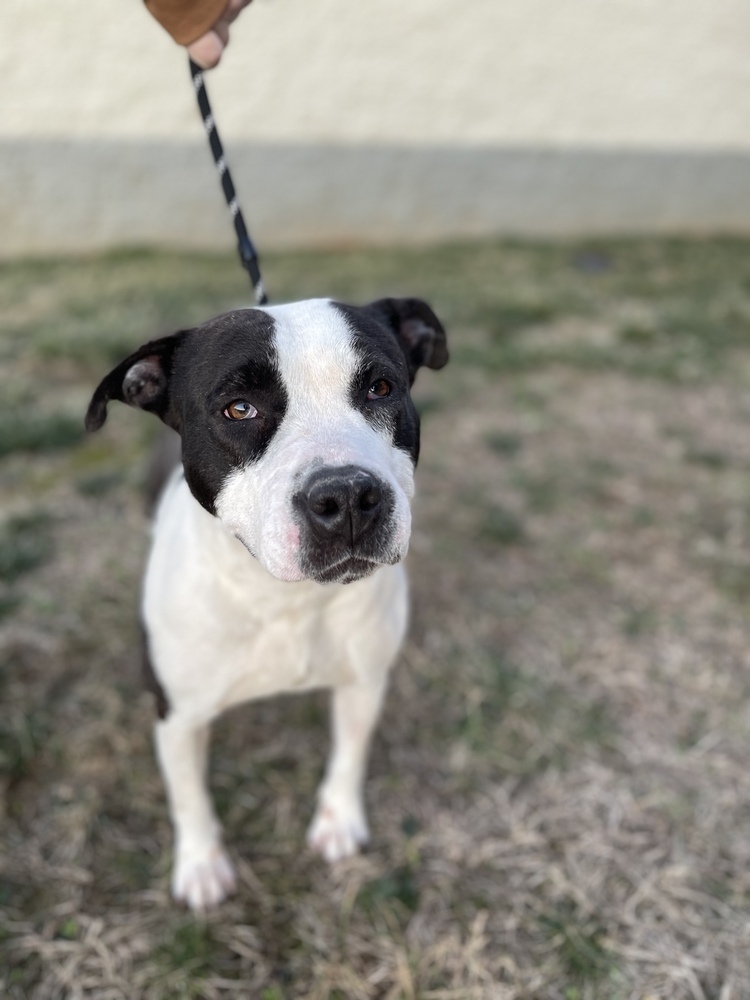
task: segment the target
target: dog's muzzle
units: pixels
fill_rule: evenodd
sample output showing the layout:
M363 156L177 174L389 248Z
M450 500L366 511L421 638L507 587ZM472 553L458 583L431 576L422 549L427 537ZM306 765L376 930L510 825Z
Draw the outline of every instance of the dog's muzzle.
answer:
M396 561L392 552L394 496L391 487L367 470L351 465L337 467L325 467L315 470L292 500L301 527L301 562L304 573L321 582L349 582L367 575L379 565Z

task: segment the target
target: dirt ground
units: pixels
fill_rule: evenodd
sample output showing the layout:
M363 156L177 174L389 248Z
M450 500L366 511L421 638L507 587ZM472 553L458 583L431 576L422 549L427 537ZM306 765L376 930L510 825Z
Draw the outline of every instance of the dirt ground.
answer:
M211 783L241 883L239 894L206 919L196 919L169 900L170 830L151 745L152 701L141 685L136 610L148 530L141 494L147 452L158 425L150 417L115 406L105 430L87 439L80 424L90 392L109 365L145 340L250 299L234 258L132 253L83 260L10 263L0 268L0 809L0 995L9 999L204 1000L636 1000L743 1000L750 990L750 241L641 241L570 245L485 244L418 250L281 255L266 259L266 278L275 301L326 293L356 302L400 292L427 297L446 324L453 357L445 371L422 373L416 391L424 421L411 554L413 621L374 746L367 793L373 840L364 855L330 870L303 847L328 741L324 694L245 705L215 726Z

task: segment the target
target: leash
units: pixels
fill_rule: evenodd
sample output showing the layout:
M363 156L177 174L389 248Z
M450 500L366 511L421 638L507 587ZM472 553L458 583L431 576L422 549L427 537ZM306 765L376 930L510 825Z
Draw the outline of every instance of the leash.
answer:
M190 71L201 115L215 163L219 174L223 191L238 239L238 251L243 267L248 271L257 303L262 306L268 301L259 266L258 256L247 230L218 133L205 86L203 70L189 58Z

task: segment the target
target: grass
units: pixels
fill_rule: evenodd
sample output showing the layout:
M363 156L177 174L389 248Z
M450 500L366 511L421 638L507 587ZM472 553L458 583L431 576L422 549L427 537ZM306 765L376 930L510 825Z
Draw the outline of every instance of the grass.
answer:
M47 718L40 713L29 712L25 715L12 715L0 724L0 776L10 784L18 781L27 774L43 743Z
M267 255L264 272L275 301L324 294L358 302L400 293L426 297L446 324L453 359L445 371L420 373L415 392L424 428L410 568L413 602L411 632L375 739L367 793L373 840L365 855L330 871L303 846L329 738L325 695L245 705L215 726L211 785L240 874L240 893L207 920L193 919L168 900L170 827L151 742L152 702L141 686L136 616L147 531L140 490L155 422L116 404L101 434L84 438L81 420L90 392L110 366L149 337L194 324L251 298L234 255L127 252L83 259L8 262L0 268L0 377L8 388L0 408L0 730L0 993L11 1000L51 1000L60 996L293 1000L612 1000L647 997L741 999L749 981L747 851L750 802L747 651L750 646L750 447L746 430L750 371L750 244L741 240L643 240L542 244L502 243Z
M68 448L80 442L83 432L79 415L34 413L30 414L18 406L11 411L0 412L0 458L13 452L39 452Z
M10 517L0 527L0 580L4 583L14 583L23 575L45 564L52 557L53 549L51 526L51 518L44 511Z
M478 538L502 545L508 545L520 543L524 538L524 532L522 520L511 511L499 505L490 505L484 511L477 528Z
M406 866L401 866L374 880L365 884L359 891L355 904L363 909L372 921L385 907L391 914L395 910L401 923L406 925L411 915L418 910L419 902L419 890L413 869Z
M485 441L489 448L501 455L511 456L518 452L522 446L523 442L521 437L517 435L505 433L501 431L490 431L485 436Z
M580 996L580 990L593 983L598 983L616 968L616 959L603 942L606 934L605 929L581 911L574 901L567 901L558 905L555 914L542 916L540 922L543 932L549 935L563 961L566 977L570 981L565 990L566 998Z

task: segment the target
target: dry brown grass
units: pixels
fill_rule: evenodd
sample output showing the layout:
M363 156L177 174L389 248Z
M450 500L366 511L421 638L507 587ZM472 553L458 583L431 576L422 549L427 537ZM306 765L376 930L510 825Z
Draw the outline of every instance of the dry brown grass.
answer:
M397 670L374 749L368 795L374 842L364 856L331 871L304 850L304 834L327 745L325 697L276 700L239 709L216 728L212 783L241 879L241 893L205 921L176 910L168 898L169 826L149 741L153 707L140 686L135 616L139 573L147 543L139 489L148 442L147 417L119 409L100 437L81 441L63 418L83 411L87 393L112 356L162 327L201 318L241 298L241 277L230 260L127 255L104 260L9 266L0 276L0 303L5 319L0 371L9 388L0 416L3 521L0 527L0 783L3 835L0 863L0 993L11 1000L229 998L260 1000L577 1000L669 998L739 1000L750 995L750 434L750 244L654 242L596 247L481 246L388 254L289 256L269 261L268 276L279 297L324 291L361 300L393 288L430 296L447 321L456 356L449 369L422 379L418 391L425 417L411 567L414 611L410 640Z

